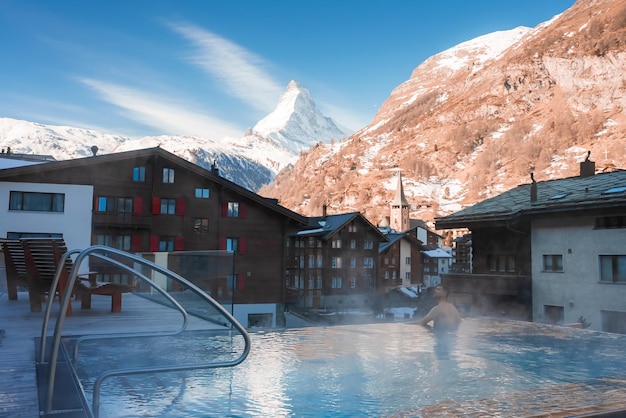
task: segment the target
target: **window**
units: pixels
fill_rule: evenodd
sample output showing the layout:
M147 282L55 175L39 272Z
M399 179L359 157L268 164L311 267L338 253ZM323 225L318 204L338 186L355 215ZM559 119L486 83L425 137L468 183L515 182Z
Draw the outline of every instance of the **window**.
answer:
M607 311L601 310L601 327L603 332L609 332L613 333L626 334L626 312L614 311Z
M131 235L119 235L115 237L115 248L125 251L130 251L131 249L131 242L132 238Z
M113 247L113 239L112 235L96 235L96 245L102 245L106 246Z
M65 194L61 193L49 193L29 192L11 191L10 194L9 210L22 211L60 212L64 212L64 204Z
M323 276L319 275L317 277L317 289L321 289L322 288L323 280L322 282L322 277Z
M163 168L163 183L174 183L174 176L175 172L174 169L170 168Z
M390 275L389 276L389 271L385 271L384 279L387 280L388 280Z
M313 255L308 255L308 268L314 268L315 266L315 256Z
M392 273L392 280L396 280L397 276L397 272L395 269Z
M305 259L303 255L299 256L298 257L298 267L302 269L305 267Z
M333 239L331 243L331 247L334 248L338 248L336 249L342 248L342 244L341 239Z
M373 249L373 241L366 240L365 242L364 240L364 249Z
M332 282L331 287L334 288L341 288L342 286L342 278L340 277L332 277Z
M562 324L564 320L564 308L561 306L544 305L544 317L546 322L550 324Z
M387 257L384 258L384 263L385 265L389 265L389 258Z
M350 268L356 268L356 258L352 257L351 259L350 257Z
M210 193L208 188L196 188L195 191L195 197L198 198L202 198L207 199L210 197Z
M490 271L507 272L515 272L515 257L512 255L503 254L495 255L490 254L488 257L488 263Z
M208 234L209 230L209 220L205 218L195 218L194 220L193 233L195 235L204 235Z
M563 272L563 262L562 255L543 255L542 271L547 272Z
M117 199L117 209L118 213L122 213L131 214L133 210L133 200L134 199L130 198L121 197Z
M307 246L310 248L314 248L315 246L315 238L311 237L310 236L307 240Z
M170 252L174 251L175 238L170 236L160 236L159 239L158 251L163 252Z
M323 266L323 256L321 255L317 255L316 258L316 267L318 268L322 268Z
M231 253L236 253L238 249L238 238L227 238L226 241L226 250Z
M352 288L356 288L356 277L351 277L350 280L350 287Z
M341 268L342 266L342 258L340 257L332 257L331 262L331 267L334 268Z
M114 206L115 202L114 197L109 197L101 196L99 197L98 198L98 212L114 212L115 208Z
M626 282L626 255L599 255L600 271L600 280L607 282Z
M406 272L405 275L405 280L410 282L411 280L411 274L410 272Z
M145 182L145 167L143 166L137 166L139 167L134 167L133 172L133 181L136 182Z
M374 261L373 257L364 257L364 267L367 268L373 268L374 266Z
M410 265L411 263L411 259L410 257L406 257L405 259L405 263L406 265Z
M176 199L172 199L162 198L160 204L160 214L175 214L176 212Z
M351 233L357 232L357 228L355 224L350 224L348 227L348 232L353 232Z
M237 202L228 202L227 207L227 216L230 217L239 217L239 203Z
M352 249L356 249L356 240L351 240L350 243L350 248Z

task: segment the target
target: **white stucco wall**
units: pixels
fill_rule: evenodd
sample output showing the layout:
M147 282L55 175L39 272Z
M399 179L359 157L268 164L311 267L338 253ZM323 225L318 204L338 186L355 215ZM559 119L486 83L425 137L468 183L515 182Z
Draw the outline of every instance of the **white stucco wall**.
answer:
M411 252L412 246L410 242L406 239L401 239L400 242L400 277L402 281L402 287L411 287L411 280L406 280L407 273L411 273L411 265L406 263L406 259L411 257Z
M533 221L531 230L533 307L533 321L542 322L544 318L544 305L563 306L564 316L564 323L574 323L582 316L591 325L589 329L602 330L601 317L601 310L626 312L626 283L600 283L599 278L599 255L609 255L626 254L626 229L594 229L594 217L576 217ZM542 272L542 256L549 254L563 254L563 272Z
M91 245L91 234L93 187L85 185L47 184L14 182L0 182L0 237L7 237L7 232L34 233L61 233L69 249L82 249ZM64 213L56 213L32 211L9 211L9 199L10 191L54 193L65 193Z

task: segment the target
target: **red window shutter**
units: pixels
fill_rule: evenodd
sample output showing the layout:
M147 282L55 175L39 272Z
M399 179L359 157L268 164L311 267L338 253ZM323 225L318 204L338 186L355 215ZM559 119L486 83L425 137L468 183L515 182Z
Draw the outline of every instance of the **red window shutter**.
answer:
M247 239L245 238L239 238L238 243L238 253L241 254L245 254L247 249Z
M247 206L243 203L239 203L239 217L242 218L246 218L247 214Z
M221 250L226 250L227 244L227 238L225 237L220 237L219 248Z
M135 197L133 200L133 212L135 215L139 215L143 214L143 198L139 197Z
M184 198L180 198L176 199L176 215L182 216L185 215L185 210L186 202Z
M227 217L228 213L228 202L222 202L222 217Z
M142 239L141 235L132 235L131 240L131 251L136 252L142 251L141 250L141 245Z
M242 274L238 274L236 275L237 279L237 289L239 290L243 290L245 287L245 276Z
M160 198L158 197L153 197L152 200L152 214L155 215L160 214Z
M176 251L183 251L184 249L184 237L182 236L178 236L175 238L174 249Z
M150 238L150 251L153 252L157 252L159 248L159 237L156 235L151 235Z

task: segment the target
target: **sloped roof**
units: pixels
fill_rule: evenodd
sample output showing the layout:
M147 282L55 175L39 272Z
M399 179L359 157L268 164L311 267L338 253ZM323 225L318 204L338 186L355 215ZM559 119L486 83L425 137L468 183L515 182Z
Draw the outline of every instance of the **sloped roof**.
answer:
M423 254L430 258L452 258L452 255L440 248L435 248L437 249L422 251Z
M360 218L363 222L374 230L386 241L387 237L377 228L372 224L359 212L352 212L350 213L339 214L307 218L309 219L308 229L304 229L295 234L298 236L314 236L319 237L325 240L331 239L335 234L346 226L352 221L357 218Z
M387 237L389 241L387 242L383 242L379 244L379 253L382 253L398 241L407 235L404 233L389 233L384 235L388 236Z
M537 182L537 201L531 202L531 192L532 184L525 184L488 199L455 213L435 220L436 229L468 227L474 224L489 222L506 222L516 220L523 217L581 211L616 208L626 208L626 171L621 170L612 172L597 174L586 177L579 176L562 179Z
M184 159L159 147L92 156L68 160L52 161L42 164L30 165L4 169L0 169L0 180L9 179L13 176L59 170L64 170L99 164L106 164L127 159L135 159L156 156L163 158L181 166L226 188L267 208L290 218L299 223L307 225L307 218L279 205L275 199L269 199L259 195L198 165Z

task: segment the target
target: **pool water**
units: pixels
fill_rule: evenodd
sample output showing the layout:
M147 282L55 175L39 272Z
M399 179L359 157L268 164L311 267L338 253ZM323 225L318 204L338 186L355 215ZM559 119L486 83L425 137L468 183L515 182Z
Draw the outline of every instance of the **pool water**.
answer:
M242 364L233 368L117 377L106 380L102 387L100 417L342 417L375 416L441 416L446 411L482 411L481 416L515 416L555 409L552 393L559 398L557 410L581 408L580 403L602 402L592 392L594 387L604 394L613 389L625 398L611 397L608 402L626 401L626 358L623 354L626 343L626 336L521 322L466 318L456 334L440 337L420 326L407 323L394 323L305 328L251 333L252 348L249 356ZM241 337L215 333L209 335L195 332L178 338L88 341L81 345L76 371L87 400L91 405L93 383L98 374L115 367L137 367L152 362L172 364L236 358L243 343ZM589 394L588 400L578 396L563 396L578 392Z

